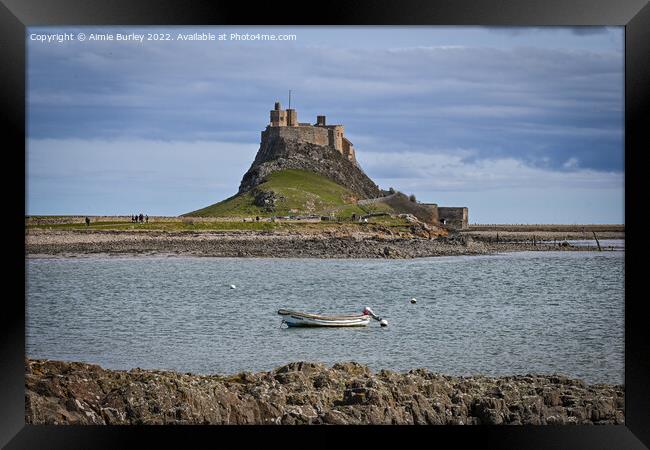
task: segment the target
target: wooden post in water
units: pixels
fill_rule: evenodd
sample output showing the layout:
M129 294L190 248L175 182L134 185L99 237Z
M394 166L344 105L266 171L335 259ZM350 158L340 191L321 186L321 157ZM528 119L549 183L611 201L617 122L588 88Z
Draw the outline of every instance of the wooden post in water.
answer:
M601 247L594 231L592 231L594 238L596 241L599 251L602 251Z

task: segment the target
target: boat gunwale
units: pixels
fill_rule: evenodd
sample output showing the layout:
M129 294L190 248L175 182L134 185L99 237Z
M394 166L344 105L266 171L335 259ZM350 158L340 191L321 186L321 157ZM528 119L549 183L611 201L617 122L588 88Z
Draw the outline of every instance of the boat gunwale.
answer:
M362 314L352 315L347 315L329 316L317 314L304 313L291 310L281 309L278 310L278 314L284 316L297 316L301 318L308 318L322 320L361 320L370 319L370 316Z

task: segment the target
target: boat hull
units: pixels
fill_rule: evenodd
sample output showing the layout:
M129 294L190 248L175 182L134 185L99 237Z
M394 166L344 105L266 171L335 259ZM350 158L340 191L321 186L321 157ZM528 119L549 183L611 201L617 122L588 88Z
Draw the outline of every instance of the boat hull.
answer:
M350 316L323 316L312 314L307 314L283 310L281 310L277 313L282 316L283 322L287 324L290 327L360 327L367 326L370 321L371 317L366 315Z

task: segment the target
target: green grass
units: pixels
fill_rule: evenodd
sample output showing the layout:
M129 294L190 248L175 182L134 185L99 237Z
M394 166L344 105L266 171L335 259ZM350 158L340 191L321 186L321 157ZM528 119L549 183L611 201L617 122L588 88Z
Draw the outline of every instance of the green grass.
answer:
M25 227L36 229L61 229L82 228L86 228L85 223L58 223L54 224L29 224ZM99 222L91 223L90 228L99 228L105 226L109 226L126 224L127 222L113 221L108 221L104 222Z
M98 230L115 231L160 231L171 232L214 231L272 231L276 230L313 232L330 231L337 229L363 230L369 226L376 225L393 228L397 231L406 231L410 225L406 220L395 217L382 216L368 218L368 224L363 224L346 220L338 221L304 222L297 221L291 222L278 221L274 222L253 222L240 220L224 221L159 221L142 224L135 224L130 222L99 222L93 223L88 227L84 224L75 223L46 225L48 224L28 225L26 229L44 229L94 231Z
M83 215L54 215L50 216L44 215L32 215L30 216L25 216L34 219L67 219L71 217L79 217Z
M379 212L394 213L393 207L385 203L379 203L361 206L356 204L356 197L351 191L329 179L313 172L298 170L284 170L270 175L266 182L259 185L257 189L263 191L272 191L284 198L278 202L274 211L267 211L254 205L254 197L252 193L237 195L202 209L183 215L187 218L153 221L148 223L133 223L129 220L125 221L92 222L88 228L85 223L27 224L28 229L92 230L157 231L181 232L186 231L269 231L276 230L317 231L345 227L352 229L364 229L367 225L349 220L353 214L357 216ZM276 221L244 222L243 218L308 215L333 216L338 220L317 223ZM410 226L406 220L395 217L380 216L368 218L368 225L379 225L400 231ZM207 220L201 222L200 217L210 218L215 217L227 218L222 221Z
M102 222L92 223L88 227L84 224L27 225L27 229L49 229L72 230L120 230L173 231L228 231L232 230L253 231L275 230L280 224L276 222L245 222L241 221L205 222L184 222L180 221L160 222L154 222L142 224L136 224L129 222Z
M313 172L292 169L272 173L267 180L256 188L262 191L272 191L285 198L277 203L274 211L268 212L254 204L254 196L250 192L240 195L236 195L202 209L185 214L184 216L199 217L245 217L258 216L263 217L312 214L323 215L333 214L339 217L349 217L353 214L364 215L365 211L354 203L355 196L351 191L327 178Z

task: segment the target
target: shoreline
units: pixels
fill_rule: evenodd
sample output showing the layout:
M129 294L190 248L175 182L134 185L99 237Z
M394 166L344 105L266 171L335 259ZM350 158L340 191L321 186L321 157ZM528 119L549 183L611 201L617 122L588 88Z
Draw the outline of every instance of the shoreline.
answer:
M26 358L26 398L25 419L28 424L383 424L426 424L489 425L508 424L624 424L624 386L614 384L591 384L561 375L530 374L494 377L483 376L457 377L416 369L404 373L388 370L372 371L366 366L353 362L342 362L329 367L321 363L293 362L267 372L244 372L233 375L199 375L162 370L108 370L94 364Z
M177 256L295 258L346 259L405 259L440 256L481 255L522 251L598 251L598 247L564 245L564 238L568 234L561 231L562 238L558 235L525 232L517 236L507 235L508 241L504 242L505 235L497 242L494 236L475 236L469 232L454 233L447 237L428 238L416 235L396 235L381 231L363 232L337 232L311 233L262 231L198 232L87 230L27 230L25 237L26 257L72 257L82 255L142 256ZM624 238L624 233L616 233L611 237ZM611 239L610 235L603 234L602 240ZM613 250L604 246L603 251Z

